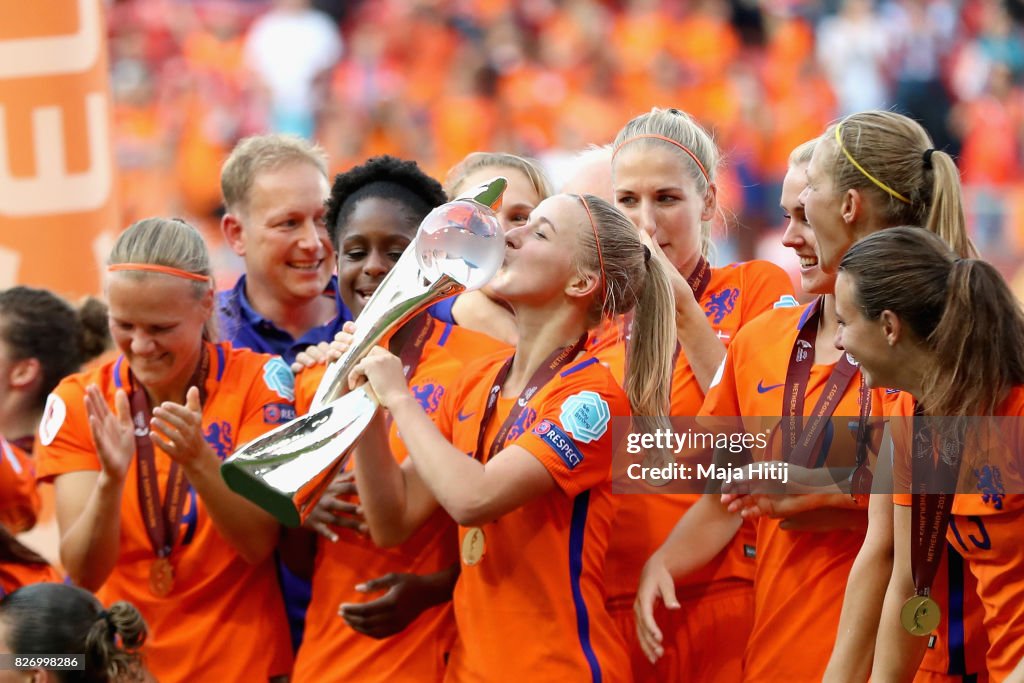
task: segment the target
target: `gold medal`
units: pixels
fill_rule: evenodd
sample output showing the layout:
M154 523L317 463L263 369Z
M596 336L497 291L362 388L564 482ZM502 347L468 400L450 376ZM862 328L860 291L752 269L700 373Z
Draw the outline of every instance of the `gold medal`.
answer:
M149 578L149 583L151 591L157 597L165 597L169 594L173 587L174 581L173 568L168 558L158 558L151 566Z
M467 566L473 566L480 562L486 551L486 542L485 535L482 529L478 527L474 527L467 530L461 545L461 553L463 561Z
M922 636L930 634L938 627L940 620L940 610L936 602L928 596L916 595L906 601L901 610L900 617L903 626L911 635Z

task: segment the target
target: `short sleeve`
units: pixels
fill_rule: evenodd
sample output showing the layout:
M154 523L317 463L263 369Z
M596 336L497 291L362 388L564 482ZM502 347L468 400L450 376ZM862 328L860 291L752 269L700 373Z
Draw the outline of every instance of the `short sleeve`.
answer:
M892 458L893 500L897 505L906 506L911 505L913 423L914 406L912 397L904 392L899 398L889 403L885 409L891 411L889 416L890 432L893 444Z
M64 379L48 397L40 423L35 450L37 459L37 479L41 481L51 481L59 475L76 471L99 471L101 467L90 432L84 402L85 388L77 377Z
M630 417L631 413L625 396L602 365L593 365L595 373L581 372L564 378L564 383L555 389L543 399L532 429L522 435L512 443L525 449L543 464L558 485L568 496L573 497L609 479L613 452L615 445L611 418Z
M727 350L726 355L711 382L698 416L741 416L737 386L735 366L739 346L735 341Z
M286 363L278 356L262 356L264 361L260 371L251 383L241 410L242 421L238 429L237 444L245 444L295 417L295 383L294 376Z
M22 451L9 443L0 435L0 523L10 531L16 533L28 530L35 524L40 507L40 499L36 488L34 467L30 458Z
M762 313L773 308L775 304L781 302L788 306L796 303L792 284L787 274L777 265L764 261L750 261L743 288L743 323L748 322Z
M311 406L317 390L326 372L327 364L319 364L304 369L295 376L295 407L297 415L304 415L309 412Z

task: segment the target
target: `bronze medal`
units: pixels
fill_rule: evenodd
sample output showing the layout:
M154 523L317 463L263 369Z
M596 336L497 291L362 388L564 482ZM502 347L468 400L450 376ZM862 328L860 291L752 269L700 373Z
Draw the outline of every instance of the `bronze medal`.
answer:
M478 527L474 527L467 530L461 545L461 553L463 561L467 566L473 566L480 562L486 551L486 540L485 535L482 529Z
M163 598L167 596L172 590L174 582L174 575L173 568L168 558L158 558L151 566L150 570L149 581L151 591L155 596Z
M933 632L939 626L941 613L937 603L928 596L916 595L906 601L901 610L900 617L903 627L911 634L917 636L925 636Z

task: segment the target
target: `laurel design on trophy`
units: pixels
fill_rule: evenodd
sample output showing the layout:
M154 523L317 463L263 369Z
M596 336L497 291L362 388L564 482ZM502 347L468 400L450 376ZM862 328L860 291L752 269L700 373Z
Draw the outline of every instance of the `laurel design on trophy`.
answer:
M370 389L361 387L344 394L350 372L369 351L392 332L436 302L486 284L498 270L504 258L504 235L496 214L508 181L500 176L431 211L420 224L415 238L372 296L357 319L353 341L347 352L329 366L315 396L310 412L240 447L221 467L222 476L230 489L261 506L286 526L298 526L309 515L325 489L346 462L359 436L365 431L379 406Z

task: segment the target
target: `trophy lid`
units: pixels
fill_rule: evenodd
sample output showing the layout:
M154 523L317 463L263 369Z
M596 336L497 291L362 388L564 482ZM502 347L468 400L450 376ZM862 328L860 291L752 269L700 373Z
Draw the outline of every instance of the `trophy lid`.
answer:
M508 180L504 177L499 176L467 190L459 194L455 199L458 200L471 200L488 207L497 212L501 206L503 194L508 184Z

